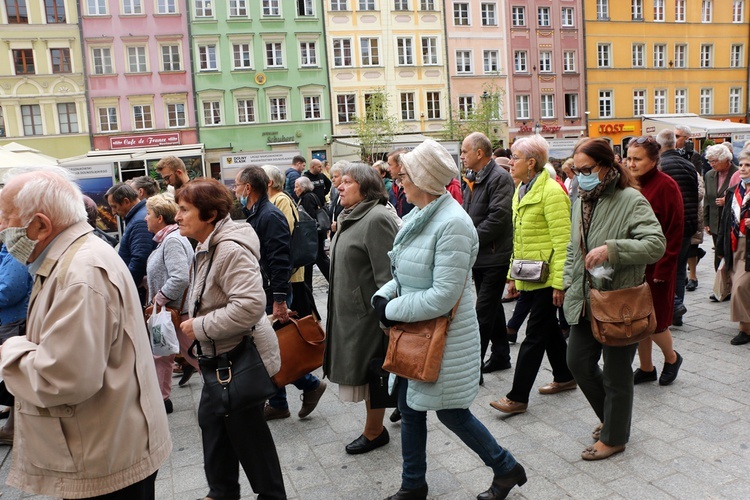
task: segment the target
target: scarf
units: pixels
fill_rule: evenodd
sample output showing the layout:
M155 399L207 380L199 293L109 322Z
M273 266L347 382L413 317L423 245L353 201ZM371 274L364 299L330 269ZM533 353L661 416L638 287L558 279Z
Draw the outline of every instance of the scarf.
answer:
M347 208L344 208L340 213L337 219L338 222L343 222L354 210L361 202L362 204L362 200Z
M180 227L176 224L172 224L166 226L157 232L153 238L156 243L159 244L171 233Z
M587 235L590 223L592 219L594 210L596 203L602 194L611 184L619 179L619 174L616 168L608 168L606 173L600 184L590 191L582 190L579 186L579 195L581 199L582 213L582 220L584 235Z
M746 235L746 220L750 211L750 207L747 203L747 198L746 187L744 183L740 182L734 192L731 205L731 246L733 253L737 250L739 238Z

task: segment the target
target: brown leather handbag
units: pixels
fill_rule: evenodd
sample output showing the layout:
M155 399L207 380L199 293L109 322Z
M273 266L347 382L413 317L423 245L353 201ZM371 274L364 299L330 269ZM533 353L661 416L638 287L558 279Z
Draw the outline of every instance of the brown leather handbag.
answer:
M277 387L283 387L322 366L323 360L325 333L313 314L299 319L290 318L290 322L283 325L277 322L274 323L279 345L281 361L280 371L272 377Z

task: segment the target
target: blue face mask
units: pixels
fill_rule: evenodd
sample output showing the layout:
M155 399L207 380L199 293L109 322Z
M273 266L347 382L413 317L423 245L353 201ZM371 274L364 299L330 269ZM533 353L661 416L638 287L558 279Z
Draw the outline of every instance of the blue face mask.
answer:
M248 201L248 197L246 196L241 196L239 199L239 203L243 206L241 207L247 208Z
M741 182L746 185L750 184L750 178L740 178Z
M579 173L576 176L579 183L579 188L585 191L590 191L597 187L601 182L597 173L592 173L588 175L584 175Z

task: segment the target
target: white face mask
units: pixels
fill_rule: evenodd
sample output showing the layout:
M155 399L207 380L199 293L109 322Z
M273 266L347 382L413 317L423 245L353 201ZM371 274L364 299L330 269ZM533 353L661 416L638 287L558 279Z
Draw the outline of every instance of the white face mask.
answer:
M28 225L23 227L8 227L0 232L0 242L4 242L9 254L24 265L26 265L38 242L30 239L27 235Z

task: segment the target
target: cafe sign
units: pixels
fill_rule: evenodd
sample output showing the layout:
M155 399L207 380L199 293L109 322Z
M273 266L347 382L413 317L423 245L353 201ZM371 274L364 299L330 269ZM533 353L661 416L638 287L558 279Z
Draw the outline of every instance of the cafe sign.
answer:
M136 148L143 147L173 146L180 144L180 132L173 133L155 134L149 135L127 136L109 137L111 149Z
M604 134L609 134L627 132L635 132L635 125L626 125L622 123L610 123L608 124L602 124L598 126L598 132Z

